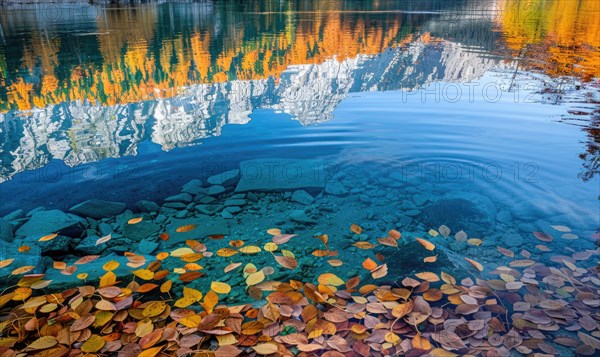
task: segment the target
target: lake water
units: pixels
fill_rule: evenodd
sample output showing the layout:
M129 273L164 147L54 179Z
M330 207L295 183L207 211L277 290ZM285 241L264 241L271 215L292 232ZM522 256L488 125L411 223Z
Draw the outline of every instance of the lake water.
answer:
M330 1L308 2L267 1L251 5L237 2L157 3L128 6L56 5L10 5L0 11L0 214L4 217L2 238L12 243L2 254L13 257L17 244L30 244L33 254L23 260L49 266L53 259L71 261L87 253L113 257L135 249L148 256L173 249L188 239L203 240L212 252L224 247L233 239L262 247L271 237L265 230L272 228L300 235L287 244L305 268L300 272L277 271L272 279L308 278L333 268L310 253L323 246L314 235L329 234L329 244L351 268L336 268L344 278L367 273L358 265L374 251L387 256L390 282L428 267L410 245L399 250L381 245L365 251L352 244L384 237L391 228L401 231L406 238L429 237L444 251L435 265L464 276L462 257L471 257L491 269L506 264L498 246L548 262L559 251L594 249L600 225L600 81L600 7L596 1ZM124 203L126 207L98 204L98 214L60 215L74 206L93 199ZM237 256L205 264L205 274L215 276ZM258 266L276 265L269 253L241 258ZM69 238L44 246L37 238L56 232ZM450 238L434 237L428 231L444 225L451 229ZM112 238L104 248L89 243L110 233ZM198 228L179 236L176 228L195 223ZM67 279L51 269L37 268L58 280ZM545 232L553 241L541 242L532 232ZM127 224L129 218L144 217L140 226ZM453 237L461 230L477 242ZM362 234L350 232L351 223L362 226ZM229 239L217 241L206 237L222 233ZM555 253L536 250L539 243L549 246ZM230 301L246 299L242 288ZM170 240L159 240L161 232L170 233Z

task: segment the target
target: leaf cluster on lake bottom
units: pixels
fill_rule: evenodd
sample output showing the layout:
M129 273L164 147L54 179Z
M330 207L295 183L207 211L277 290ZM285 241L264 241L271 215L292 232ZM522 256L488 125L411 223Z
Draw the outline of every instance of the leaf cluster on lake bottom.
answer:
M479 274L486 266L472 259L464 258L472 267L473 276L458 280L448 272L422 271L394 283L362 284L358 275L345 281L335 274L326 272L308 281L291 280L283 282L267 280L275 269L232 262L223 270L244 274L247 293L262 304L220 305L220 299L231 292L232 287L225 282L212 281L209 290L204 293L185 284L202 277L194 263L207 253L205 244L189 240L186 247L159 254L156 261L148 262L131 252L128 265L133 268L131 282L118 281L113 271L120 265L114 260L103 265L105 272L97 284L42 294L51 283L41 274L24 275L16 286L6 288L0 297L0 357L25 356L54 357L79 355L162 356L310 355L331 356L454 356L463 355L508 356L514 351L535 356L560 355L560 348L566 348L580 355L600 354L599 267L584 268L581 263L598 254L597 250L554 256L549 265L529 259L517 259L488 273L495 279L483 279ZM275 251L296 236L271 229L272 241L263 246L283 269L295 270L299 265L292 252L282 250L279 256ZM228 257L238 254L256 254L262 250L257 246L245 246L241 240L232 240L229 248L221 248L215 256ZM187 264L178 273L181 286L174 286L167 270L161 270L161 261L174 256ZM368 257L361 265L375 281L386 276L390 262L380 265ZM317 254L334 267L344 264L329 248L327 235L316 236L325 245L324 254ZM396 247L403 234L392 229L387 237L378 239L380 244ZM435 251L435 245L426 239L416 238L424 250ZM99 256L85 256L72 266L93 262ZM508 249L499 247L501 254L512 259L516 255ZM13 275L25 274L32 269L21 267L14 270ZM549 237L536 232L535 236L542 241L550 241ZM438 231L447 238L449 229L443 225ZM350 229L356 233L363 229L354 223ZM11 265L12 259L0 262L2 266ZM432 230L429 234L434 238L439 232ZM433 255L424 262L436 262ZM360 249L369 249L365 241Z

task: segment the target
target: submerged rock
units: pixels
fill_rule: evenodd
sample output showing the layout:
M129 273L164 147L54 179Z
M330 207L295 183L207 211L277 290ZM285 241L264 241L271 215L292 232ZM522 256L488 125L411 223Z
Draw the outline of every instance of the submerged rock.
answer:
M471 227L477 223L484 225L489 225L490 220L495 218L495 212L490 216L486 210L481 210L480 207L485 209L485 206L477 205L472 201L461 198L445 198L439 200L432 204L425 207L417 219L430 227L435 228L443 224L453 229L459 230L467 227Z
M144 220L136 224L123 223L123 234L125 237L137 242L150 237L156 234L159 230L160 226L150 221Z
M185 184L182 189L182 192L185 192L191 194L191 195L206 194L207 192L206 188L204 188L201 181L196 179L194 179Z
M10 213L3 217L6 221L10 221L18 219L24 217L24 213L25 213L23 209L18 209Z
M95 199L91 199L74 206L69 209L69 211L84 217L89 217L97 219L114 216L120 214L126 207L125 203L107 201Z
M81 240L81 241L75 248L76 251L86 254L94 255L99 254L107 248L107 244L102 244L96 245L97 240L101 237L98 236L90 235Z
M160 206L154 202L146 200L141 200L135 203L136 206L140 211L149 213L154 212L158 212L160 208Z
M196 217L181 219L173 218L166 228L167 233L170 235L170 239L167 241L169 245L176 245L183 242L188 239L204 239L208 236L218 234L228 235L230 231L229 225L225 219L221 217L208 216L204 215L200 215ZM177 228L194 224L195 228L186 232L176 232Z
M138 248L136 253L141 254L148 255L153 253L158 247L160 243L157 239L159 238L154 238L156 239L145 239L141 241L140 240L139 248Z
M299 203L306 205L308 205L314 202L314 197L307 193L306 191L302 190L296 190L298 191L294 191L291 197L292 199L293 200Z
M345 196L349 194L349 191L338 181L329 181L325 187L325 192L328 194L338 196Z
M502 242L503 240L505 246L509 248L515 248L521 246L524 242L524 240L522 236L516 233L508 233L502 235Z
M41 237L48 234L59 232L69 235L80 233L83 220L73 215L65 213L59 210L49 210L47 211L37 211L32 214L31 218L18 229L15 233L20 236L37 236Z
M69 248L72 238L67 236L61 235L57 236L51 240L47 241L39 242L40 235L27 236L21 243L17 245L27 245L31 247L36 245L40 247L42 253L55 252L67 252L70 250ZM17 244L17 241L13 242Z
M246 205L246 200L244 199L229 199L224 202L225 207L226 206L241 206Z
M240 164L240 179L235 190L236 192L257 191L286 191L295 189L318 188L324 188L326 180L325 166L323 162L318 160L299 160L289 159L271 158L269 159L261 159L242 161Z
M212 215L219 211L222 207L223 206L218 205L214 205L208 204L206 205L197 205L195 208L196 211L207 215Z
M236 169L228 171L209 177L207 180L207 182L213 185L217 185L226 186L235 184L239 180L240 174L240 170Z
M184 192L177 195L167 197L164 201L167 202L181 202L188 203L192 201L192 195Z
M25 266L33 266L36 268L27 274L42 273L44 268L42 263L41 248L34 244L28 252L17 252L18 245L0 240L0 260L11 259L15 259L12 263L4 268L0 268L0 280L5 288L17 282L23 275L12 276L11 273L14 269Z
M14 240L14 236L13 229L10 223L6 220L2 218L0 218L0 240L7 242L11 242Z
M295 210L291 212L289 216L293 221L304 224L316 224L317 222L309 217L308 216L304 210Z
M220 185L213 185L208 188L208 195L213 196L218 195L226 191L225 187L224 187Z

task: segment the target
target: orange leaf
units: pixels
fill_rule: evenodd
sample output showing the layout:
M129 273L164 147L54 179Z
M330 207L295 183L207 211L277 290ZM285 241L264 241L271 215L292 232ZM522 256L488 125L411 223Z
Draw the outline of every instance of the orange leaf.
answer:
M430 282L436 282L440 280L440 279L435 273L431 272L423 272L415 274L417 277L423 280Z
M467 258L463 258L479 271L483 271L484 268L482 264L474 260Z
M361 226L354 224L352 224L350 228L350 230L356 234L361 234L363 230Z
M376 268L377 268L377 263L371 259L369 258L365 259L362 264L363 268L367 269L367 270L371 271Z
M143 219L143 217L135 217L137 218L133 218L129 220L128 219L128 224L133 225L138 223L142 221Z
M426 351L431 350L432 346L429 340L421 336L420 332L415 335L415 336L412 341L412 344L413 348Z
M435 249L435 245L432 243L424 239L420 238L416 238L417 241L426 249L430 251L432 251Z
M427 263L432 263L437 261L437 255L433 256L429 256L424 258L424 262Z
M388 236L392 237L392 238L397 240L401 238L402 235L401 234L399 231L393 229L388 232Z
M187 224L189 225L184 225L177 228L176 231L177 232L179 233L188 232L195 229L198 226L194 224Z
M59 235L55 233L53 234L47 235L40 238L39 241L48 241L53 239Z
M360 249L371 249L375 247L372 243L364 241L358 241L360 242L356 242L353 244L352 245Z

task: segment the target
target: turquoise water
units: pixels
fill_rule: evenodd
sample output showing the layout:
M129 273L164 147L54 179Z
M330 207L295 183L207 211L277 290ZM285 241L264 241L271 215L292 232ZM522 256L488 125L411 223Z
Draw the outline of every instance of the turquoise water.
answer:
M467 255L493 267L503 264L496 247L533 251L539 242L531 232L540 231L553 235L552 249L565 249L576 242L578 249L591 249L600 224L597 122L598 80L585 81L576 73L559 76L509 47L510 33L499 19L508 10L486 2L427 2L423 4L385 1L375 5L329 2L299 6L270 3L254 8L221 3L140 5L134 8L93 6L66 7L60 17L33 7L16 7L3 12L0 51L3 85L0 98L1 215L4 241L33 246L29 262L69 261L86 254L117 255L137 248L148 257L172 248L186 239L160 241L158 235L188 223L209 227L189 234L189 238L206 239L206 235L219 234L262 246L270 237L265 230L276 227L305 237L290 244L308 267L300 273L310 277L328 268L315 262L311 252L320 246L311 236L328 233L342 260L359 264L367 253L350 244L380 237L393 228L415 238L443 225L484 242L478 247L454 239L439 242L445 253L436 266L459 270L465 267L446 265ZM424 267L422 256L412 257L408 246L399 251L381 249L394 264L388 277L392 281ZM113 212L101 203L99 217L71 210L80 216L47 216L50 209L65 212L92 198L126 204ZM206 180L215 174L241 169L241 173L218 188ZM58 232L68 237L48 248L36 242L40 235ZM107 249L85 246L110 232L112 239ZM147 227L137 230L126 225L127 219L142 216ZM225 261L207 266L206 274L218 274ZM573 231L565 237L550 226L565 225ZM227 241L209 241L211 251L227 246ZM350 224L360 224L366 232L361 235L349 231ZM266 256L245 258L248 262L269 264ZM288 272L277 272L276 279L290 279ZM550 254L537 252L537 259L550 260ZM360 272L359 267L345 271L347 277ZM39 267L59 279L67 279L55 272ZM15 254L6 247L5 257Z

